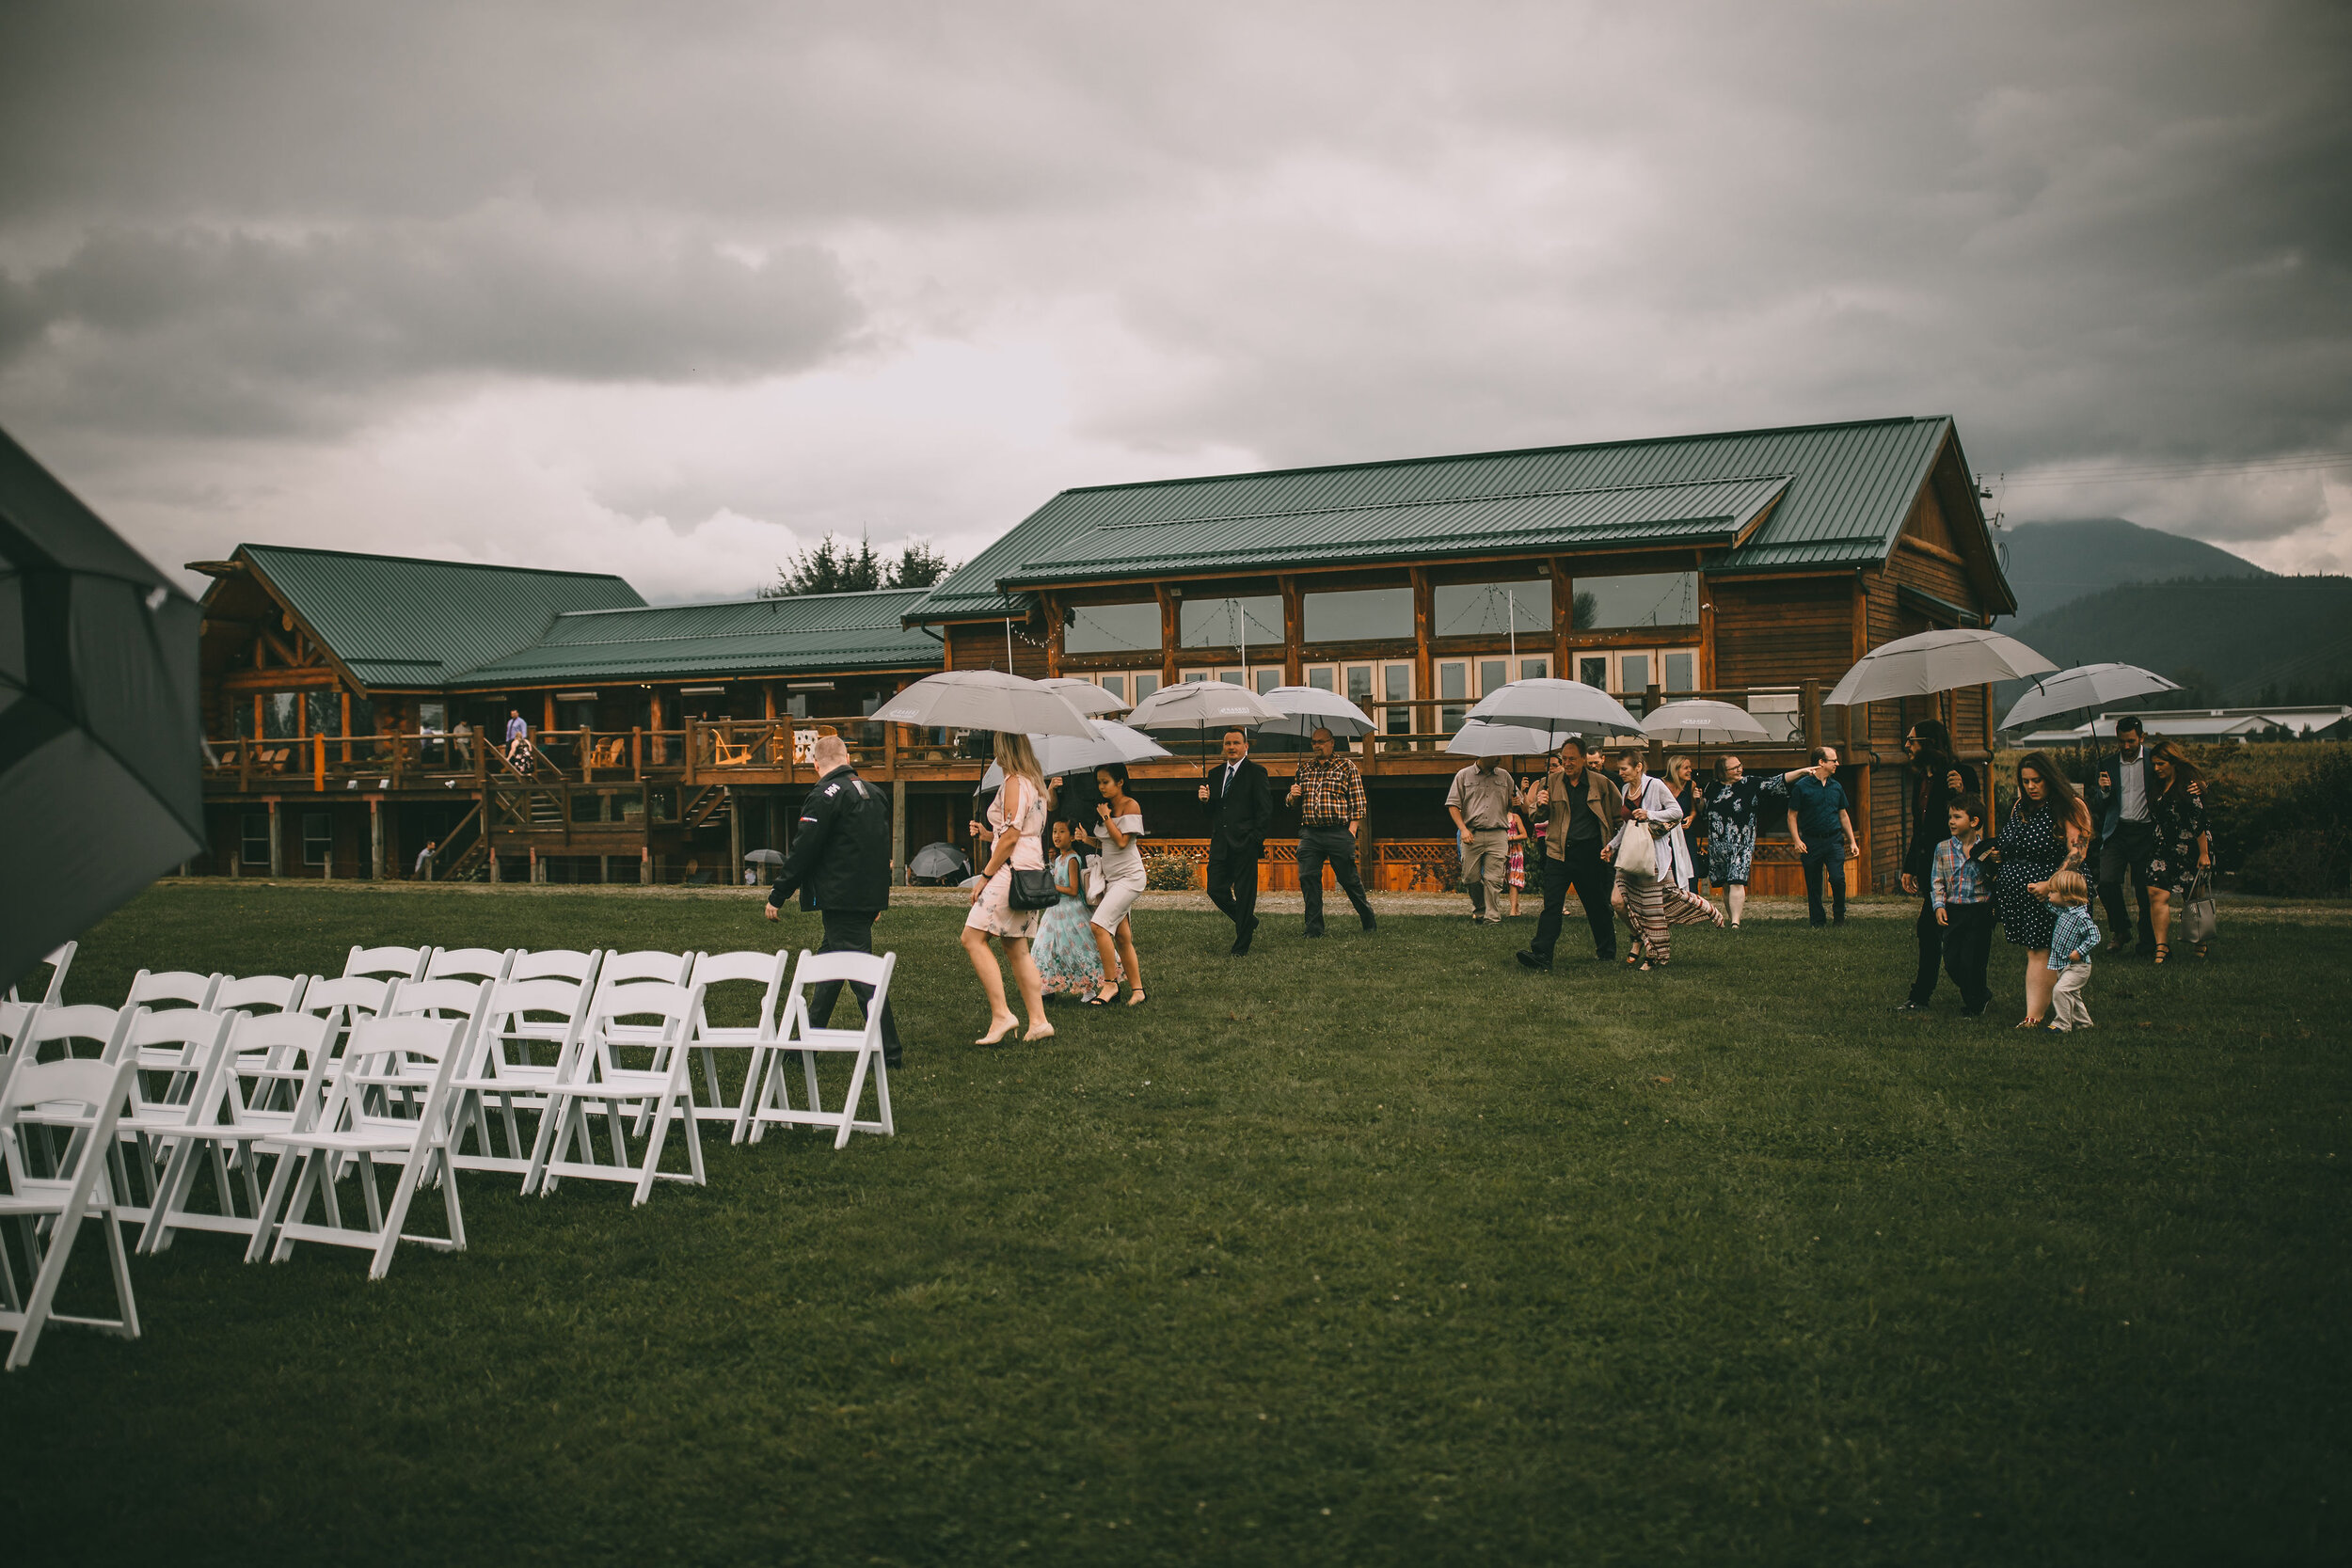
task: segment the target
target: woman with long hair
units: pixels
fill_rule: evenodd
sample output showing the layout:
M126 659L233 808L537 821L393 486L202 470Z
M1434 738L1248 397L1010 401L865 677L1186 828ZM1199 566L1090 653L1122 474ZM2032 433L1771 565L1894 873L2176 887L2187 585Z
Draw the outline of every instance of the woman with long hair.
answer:
M2028 1029L2044 1024L2058 973L2048 968L2048 952L2056 923L2056 910L2041 896L2049 878L2061 868L2079 868L2092 837L2090 815L2065 776L2040 752L2024 756L2016 766L2018 799L1982 858L1999 866L1995 900L2007 942L2026 949L2026 1017L2016 1026Z
M1147 1000L1132 927L1131 911L1147 885L1147 871L1137 841L1146 833L1140 808L1129 793L1127 768L1120 763L1096 768L1098 839L1102 846L1100 867L1105 887L1090 919L1103 974L1101 988L1088 1005L1105 1007L1117 1000L1121 974L1129 987L1128 1006L1141 1006Z
M1662 779L1645 773L1646 758L1640 750L1629 750L1620 757L1620 775L1627 810L1625 823L1602 856L1614 863L1633 833L1646 833L1653 839L1657 871L1650 877L1616 870L1612 900L1631 928L1632 939L1626 964L1646 970L1665 966L1671 959L1670 925L1709 922L1721 927L1725 918L1714 904L1692 893L1677 877L1670 847L1681 821L1681 812Z
M1009 962L1029 1020L1024 1041L1042 1040L1057 1032L1045 1019L1041 978L1028 948L1041 920L1041 911L1013 909L1010 900L1013 870L1043 870L1045 860L1041 839L1047 814L1046 788L1039 763L1025 735L999 731L994 737L994 755L1005 779L986 815L994 837L980 885L974 889L961 940L990 1004L990 1028L976 1045L999 1045L1020 1022L1009 1006L1002 972L987 942L995 937Z
M1691 836L1700 829L1698 814L1701 791L1694 779L1694 762L1690 755L1673 754L1666 759L1663 780L1677 808L1682 812L1682 819L1668 835L1674 846L1677 884L1694 894L1699 894L1700 862Z
M2170 740L2160 740L2153 746L2149 761L2155 789L2150 807L2157 843L2149 874L2150 912L2155 942L2153 962L2159 965L2169 962L2169 941L2174 900L2185 897L2201 873L2208 871L2213 861L2209 815L2202 798L2201 774L2196 764ZM2200 943L2196 955L2203 958L2206 949Z

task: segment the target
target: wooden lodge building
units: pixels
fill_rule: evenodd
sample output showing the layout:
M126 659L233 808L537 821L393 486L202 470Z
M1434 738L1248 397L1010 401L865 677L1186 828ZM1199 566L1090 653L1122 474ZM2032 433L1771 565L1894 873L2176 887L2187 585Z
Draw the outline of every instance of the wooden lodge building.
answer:
M247 546L207 570L204 680L215 834L208 870L228 875L405 875L428 836L440 842L437 876L737 880L746 849L780 847L812 771L794 748L827 724L849 737L868 778L894 785L898 843L960 842L980 763L956 736L862 722L898 687L941 667L1085 676L1132 700L1185 678L1321 686L1348 694L1381 730L1356 749L1373 797L1362 856L1378 886L1434 885L1452 849L1441 794L1463 759L1441 751L1470 703L1511 678L1559 674L1606 688L1637 711L1677 696L1704 693L1746 705L1776 737L1743 753L1752 766L1793 767L1815 739L1843 744L1872 887L1894 885L1901 829L1901 732L1915 719L1941 714L1968 755L1985 754L1994 716L1990 689L1824 712L1819 699L1868 647L1932 626L1980 626L2014 610L1952 420L1930 417L1090 487L1062 492L933 589L650 608L618 578ZM1203 852L1190 757L1136 770L1159 849ZM495 748L512 710L529 720L538 748L532 777L517 776ZM1785 839L1767 836L1755 871L1757 891L1794 891L1796 865ZM1269 842L1268 885L1295 885L1290 844ZM1271 744L1257 752L1279 778L1295 761Z

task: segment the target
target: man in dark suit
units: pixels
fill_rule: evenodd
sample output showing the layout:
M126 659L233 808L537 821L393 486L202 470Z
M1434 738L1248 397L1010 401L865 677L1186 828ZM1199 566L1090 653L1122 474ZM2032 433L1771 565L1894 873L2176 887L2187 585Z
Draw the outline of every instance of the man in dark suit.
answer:
M2142 958L2154 954L2154 928L2150 920L2149 884L2156 845L2152 805L2155 793L2143 721L2126 714L2116 721L2117 750L2094 764L2091 785L2083 791L2084 803L2092 816L2100 839L2096 861L2099 895L2107 914L2107 946L2117 949L2133 941L2131 905L2123 895L2127 880L2136 892L2139 928L2137 949Z
M1233 921L1236 936L1231 950L1235 956L1248 954L1258 922L1254 911L1263 840L1273 816L1273 800L1265 769L1248 759L1248 734L1238 727L1227 731L1222 738L1223 763L1213 770L1200 789L1200 799L1207 804L1211 845L1207 865L1208 893L1215 904Z
M1906 805L1906 837L1899 881L1903 892L1923 898L1915 932L1918 958L1915 980L1906 1002L1894 1009L1899 1013L1927 1012L1943 967L1946 926L1937 920L1932 893L1932 871L1937 845L1950 835L1947 815L1952 800L1977 794L1978 777L1974 768L1957 759L1948 728L1939 720L1923 719L1910 728L1902 744L1911 763L1912 787Z

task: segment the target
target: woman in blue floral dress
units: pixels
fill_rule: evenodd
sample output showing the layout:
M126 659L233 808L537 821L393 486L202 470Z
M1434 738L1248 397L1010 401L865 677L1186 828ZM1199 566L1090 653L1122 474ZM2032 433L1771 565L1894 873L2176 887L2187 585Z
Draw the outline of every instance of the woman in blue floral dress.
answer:
M1053 874L1060 897L1056 905L1045 911L1032 949L1045 996L1090 997L1103 984L1104 973L1090 925L1091 909L1086 897L1085 858L1073 851L1071 825L1064 819L1053 823Z
M1757 834L1756 807L1762 795L1783 793L1787 784L1805 769L1796 769L1783 774L1748 776L1739 756L1724 756L1715 765L1715 782L1705 792L1701 810L1704 832L1708 842L1708 879L1726 890L1730 927L1740 928Z
M1994 901L2008 942L2026 948L2026 1016L2016 1027L2032 1028L2043 1025L2059 972L2049 969L2047 959L2058 911L2042 895L2046 883L2059 869L2080 865L2090 839L2090 816L2069 782L2045 755L2035 752L2017 764L2018 800L1981 859L1998 864Z

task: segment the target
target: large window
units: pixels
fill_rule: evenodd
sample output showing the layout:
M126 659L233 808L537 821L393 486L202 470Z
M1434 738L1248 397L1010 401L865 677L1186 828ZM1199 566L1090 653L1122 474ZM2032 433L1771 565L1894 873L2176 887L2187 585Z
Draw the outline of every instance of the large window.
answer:
M1573 616L1576 629L1603 629L1653 626L1692 626L1699 622L1697 573L1669 573L1606 577L1575 577Z
M1279 648L1284 641L1282 605L1279 596L1186 598L1180 607L1180 643L1184 648L1239 648L1245 645Z
M1433 637L1522 634L1549 635L1551 628L1551 585L1549 579L1535 578L1517 581L1439 585L1434 589Z
M307 694L308 735L337 736L342 734L341 692L337 689L313 688Z
M266 692L262 697L263 737L272 740L295 738L298 731L301 694L293 691Z
M246 864L267 865L270 859L270 816L266 812L242 813L240 824L240 860Z
M1310 593L1303 597L1304 639L1310 643L1386 639L1411 639L1414 635L1412 589L1406 587L1382 589Z
M325 812L309 812L302 815L303 863L307 866L324 866L329 863L332 845L332 815Z
M1162 645L1161 608L1156 602L1068 607L1064 614L1063 649L1069 655L1159 652Z

